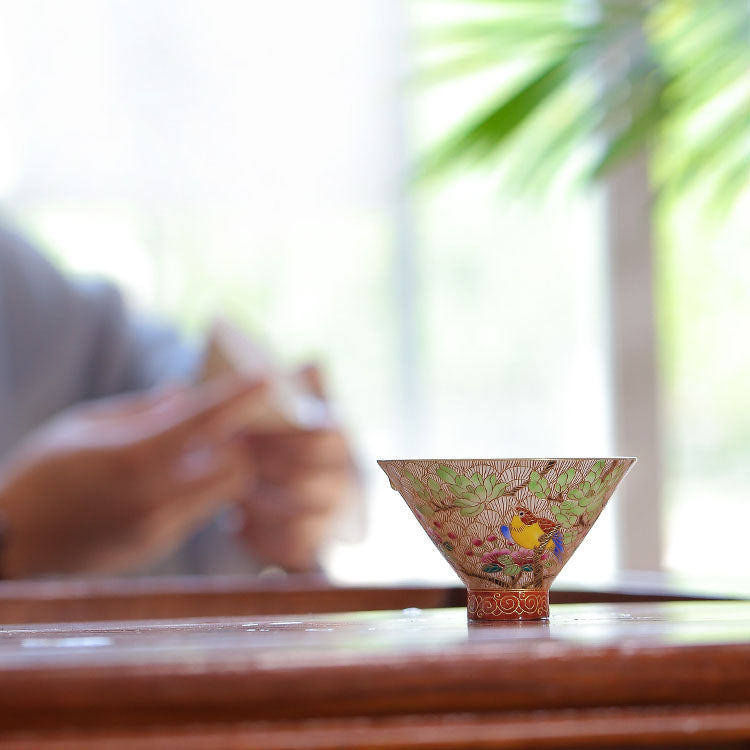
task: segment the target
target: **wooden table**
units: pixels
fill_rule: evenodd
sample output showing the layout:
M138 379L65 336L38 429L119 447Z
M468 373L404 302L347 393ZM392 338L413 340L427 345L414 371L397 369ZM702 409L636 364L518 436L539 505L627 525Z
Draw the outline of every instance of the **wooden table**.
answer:
M269 750L301 748L429 748L750 747L750 601L556 605L549 622L468 625L464 608L416 609L309 615L282 615L9 625L0 630L0 747L13 750L90 748L127 749L263 748Z
M379 585L337 586L320 576L298 575L272 578L240 576L178 576L164 577L67 579L44 581L0 581L0 623L101 620L127 620L258 615L279 613L318 613L366 610L401 609L407 607L433 608L466 606L466 589L460 584L442 587L421 585ZM555 585L550 593L551 604L569 603L702 600L711 599L746 599L750 592L714 591L665 585L661 580L625 579L617 583L609 583L607 588L578 586L565 588Z

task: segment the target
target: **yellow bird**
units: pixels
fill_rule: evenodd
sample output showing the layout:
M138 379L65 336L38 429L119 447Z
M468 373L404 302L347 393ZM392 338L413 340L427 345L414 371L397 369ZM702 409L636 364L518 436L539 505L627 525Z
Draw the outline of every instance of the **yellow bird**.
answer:
M518 506L509 526L501 526L501 532L508 541L512 541L526 549L532 550L538 547L540 538L554 529L555 525L553 521L546 518L538 517L525 507ZM548 542L544 548L548 550L554 550L555 555L559 558L563 549L561 536L558 531Z

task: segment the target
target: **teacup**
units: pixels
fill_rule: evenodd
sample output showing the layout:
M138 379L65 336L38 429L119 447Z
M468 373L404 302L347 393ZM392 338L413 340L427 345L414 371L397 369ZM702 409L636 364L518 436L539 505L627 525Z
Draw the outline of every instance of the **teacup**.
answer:
M580 544L598 517L619 483L636 461L633 457L587 458L383 460L377 462L389 478L392 488L401 494L422 527L468 589L468 618L481 621L545 619L549 616L549 587Z

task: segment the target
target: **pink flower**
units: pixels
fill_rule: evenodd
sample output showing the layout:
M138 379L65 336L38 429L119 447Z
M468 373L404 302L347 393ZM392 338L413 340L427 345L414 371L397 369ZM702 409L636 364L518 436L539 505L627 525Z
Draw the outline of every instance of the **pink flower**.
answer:
M533 557L532 551L523 549L518 549L511 552L511 557L514 562L518 564L526 563L532 561Z
M496 562L501 556L510 555L510 551L504 548L502 549L494 549L490 551L483 554L481 558L482 562Z
M516 564L525 564L533 561L534 554L532 550L518 549L511 552L511 557ZM541 560L546 560L549 556L549 552L544 552L541 556Z
M487 541L491 542L497 540L497 536L493 534L492 534L488 536L487 537Z
M482 544L482 540L478 538L474 538L471 543L475 546L481 546Z
M447 536L451 539L455 540L457 538L455 534L451 532L448 532Z
M442 526L441 522L437 521L434 521L433 524L436 528L441 528Z

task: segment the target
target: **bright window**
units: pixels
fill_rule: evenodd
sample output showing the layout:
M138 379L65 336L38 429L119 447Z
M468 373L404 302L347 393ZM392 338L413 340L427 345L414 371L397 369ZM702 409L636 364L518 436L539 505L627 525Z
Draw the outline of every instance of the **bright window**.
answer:
M0 198L48 250L71 271L104 274L122 284L135 301L175 320L188 335L199 335L214 314L227 313L274 348L289 365L321 358L363 464L368 487L368 533L362 544L335 547L329 561L334 576L344 581L456 580L375 465L375 458L444 456L605 455L612 451L605 231L600 191L576 191L564 182L542 199L519 198L487 171L472 170L439 186L407 188L405 173L414 153L478 94L483 82L417 94L405 84L414 63L405 41L421 21L396 0L282 0L264 4L232 0L67 0L0 0ZM700 501L713 492L731 518L747 517L741 476L750 439L747 396L750 361L737 331L748 314L747 226L736 215L718 240L718 260L709 260L686 222L673 219L672 252L659 288L666 346L662 353L669 402L666 565L689 572L695 564L683 539L694 534ZM605 581L616 574L614 522L609 508L561 577Z

